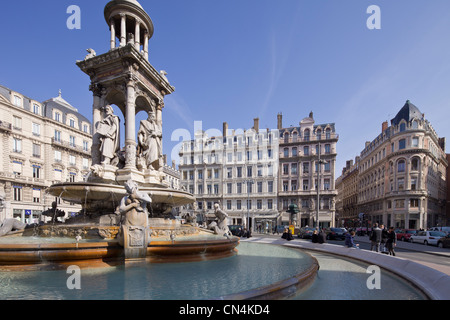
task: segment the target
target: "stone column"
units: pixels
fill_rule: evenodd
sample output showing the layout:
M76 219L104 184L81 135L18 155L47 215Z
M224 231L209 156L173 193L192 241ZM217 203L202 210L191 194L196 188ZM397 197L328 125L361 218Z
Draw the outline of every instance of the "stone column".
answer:
M120 46L122 47L126 45L126 15L124 14L120 14L121 20L121 35Z
M102 120L102 112L101 107L102 109L101 89L95 84L91 85L91 90L93 93L93 124L92 122L93 128L93 143L91 151L92 159L92 165L101 164L101 157L99 149L100 149L100 141L96 132L97 128L97 124Z
M148 48L149 42L149 38L148 34L149 35L147 30L145 30L144 39L144 51L143 49L144 53L144 56L147 61L149 57Z
M111 29L111 40L110 49L113 50L115 48L116 44L116 38L115 23L114 19L111 19L110 23Z
M126 115L125 141L126 155L126 162L125 169L136 169L136 147L137 145L135 137L136 132L135 127L136 127L135 120L136 115L135 102L135 81L131 78L127 83L127 92Z
M135 32L135 46L136 50L140 52L140 27L141 21L138 19L136 19Z

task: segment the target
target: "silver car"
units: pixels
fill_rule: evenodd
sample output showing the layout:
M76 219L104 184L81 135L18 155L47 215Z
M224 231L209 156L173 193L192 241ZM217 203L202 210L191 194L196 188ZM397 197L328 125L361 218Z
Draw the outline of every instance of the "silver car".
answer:
M437 245L438 241L446 236L446 232L434 231L418 231L417 234L411 236L410 238L410 242L421 243L425 245Z

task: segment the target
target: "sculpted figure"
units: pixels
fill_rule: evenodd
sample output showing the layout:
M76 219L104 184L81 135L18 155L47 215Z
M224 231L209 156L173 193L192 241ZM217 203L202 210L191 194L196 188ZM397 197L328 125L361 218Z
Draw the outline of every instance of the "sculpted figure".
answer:
M94 49L90 48L86 50L88 53L89 54L85 57L85 61L94 57L96 57L96 53Z
M137 226L148 227L148 212L147 205L152 202L152 200L147 193L139 192L137 184L133 181L129 180L125 185L126 190L128 195L122 199L119 207L118 211L124 218L123 225L130 226Z
M222 210L220 208L219 204L215 204L215 212L216 218L219 220L216 222L212 222L208 227L208 229L212 230L218 235L222 235L226 236L227 235L231 235L231 233L229 230L227 222L228 214Z
M97 131L100 137L100 151L102 158L102 164L108 165L111 164L111 160L115 158L117 154L120 150L120 119L113 114L113 108L109 105L104 108L105 118L98 124Z
M51 218L51 222L53 223L57 222L57 218L63 217L66 215L64 211L60 210L57 209L57 202L53 202L52 204L52 208L42 213L43 216L49 217Z
M159 170L161 166L162 152L162 129L159 124L156 118L156 114L153 112L149 112L147 120L141 121L140 128L138 132L138 155L144 159L147 169L154 170Z
M17 230L24 230L27 226L27 225L21 222L16 219L7 219L0 223L0 237L7 235L11 232Z

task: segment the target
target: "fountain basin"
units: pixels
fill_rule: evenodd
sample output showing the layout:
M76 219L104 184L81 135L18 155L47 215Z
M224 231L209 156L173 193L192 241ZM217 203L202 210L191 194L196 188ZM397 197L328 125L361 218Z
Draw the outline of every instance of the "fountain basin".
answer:
M90 266L108 264L115 265L124 263L125 259L123 249L117 241L84 241L77 243L73 240L67 239L53 239L46 241L36 237L30 238L24 238L23 243L16 244L23 238L13 237L15 243L7 243L6 238L0 240L0 270L13 269L17 270L38 269L55 269L59 267L67 267L67 264L77 264ZM222 237L203 241L167 241L162 238L158 241L152 241L147 248L147 262L178 262L212 260L231 256L237 253L235 249L239 244L239 238L235 237L228 239Z

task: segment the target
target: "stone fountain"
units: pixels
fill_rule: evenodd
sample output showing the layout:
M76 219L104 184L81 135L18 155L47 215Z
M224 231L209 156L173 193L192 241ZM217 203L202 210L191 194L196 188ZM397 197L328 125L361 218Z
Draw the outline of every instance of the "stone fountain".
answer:
M163 170L163 138L162 134L164 98L176 90L169 82L165 71L158 72L148 61L148 43L153 34L153 22L136 0L113 0L107 4L104 11L105 19L111 31L110 49L107 53L99 55L91 48L83 61L77 61L77 66L91 78L90 90L93 94L93 119L92 168L86 182L54 184L46 192L69 202L81 205L82 209L79 215L71 218L63 224L55 223L58 212L56 206L47 213L53 218L51 224L26 229L22 236L61 237L77 239L75 244L52 244L0 245L0 264L41 263L51 261L65 261L99 259L144 259L152 256L157 260L163 256L196 258L233 255L239 242L237 238L231 238L223 227L215 226L216 232L201 229L193 225L183 225L171 216L174 208L194 203L195 199L192 194L170 188ZM121 148L120 118L114 112L113 105L119 109L125 121L125 147ZM149 117L136 126L136 115L143 110ZM90 243L81 243L79 239L89 239ZM213 239L212 234L218 232L223 233ZM194 236L201 240L191 241Z

